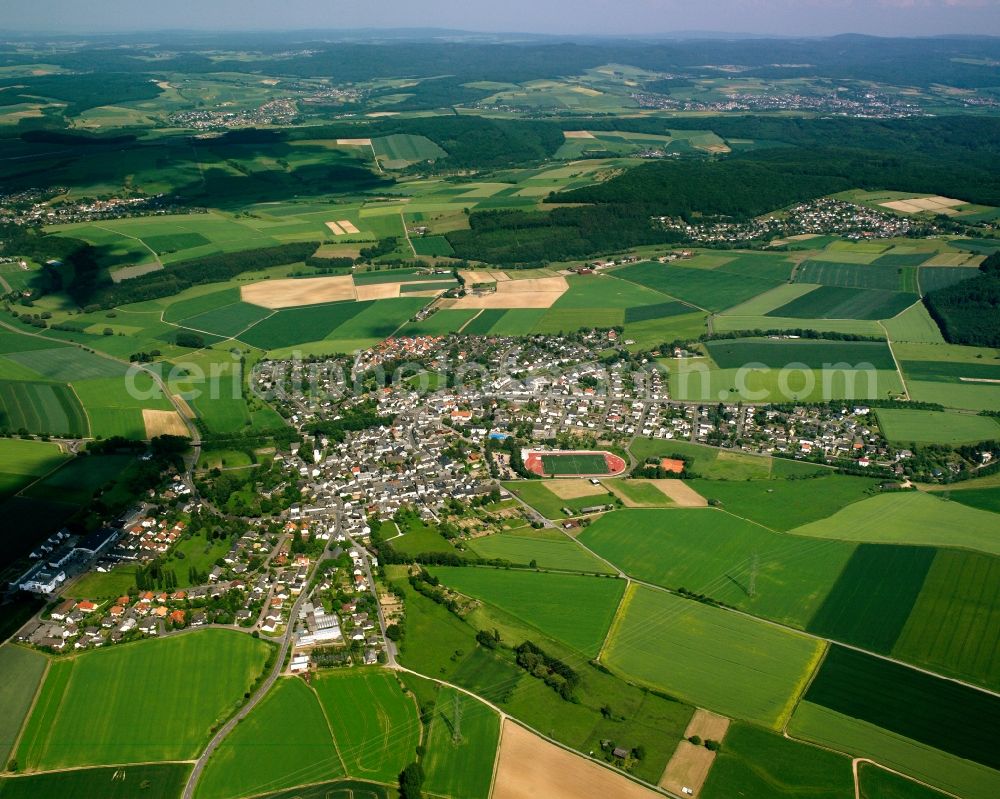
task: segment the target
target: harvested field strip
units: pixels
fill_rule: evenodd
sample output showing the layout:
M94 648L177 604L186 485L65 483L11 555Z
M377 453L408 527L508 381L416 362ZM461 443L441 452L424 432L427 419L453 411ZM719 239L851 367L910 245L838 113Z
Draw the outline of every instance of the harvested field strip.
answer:
M995 745L994 733L1000 724L1000 697L995 696L845 647L832 646L819 672L807 690L805 700L842 714L865 721L911 739L995 769L1000 769L1000 750Z
M353 278L349 275L311 278L269 280L242 286L241 291L242 299L246 302L272 309L277 309L349 300L354 300L356 295Z
M593 762L537 736L510 720L504 720L502 728L498 761L491 799L531 799L538 797L557 799L656 799L661 795Z
M882 653L891 652L909 617L937 551L930 547L860 544L807 628L812 633Z

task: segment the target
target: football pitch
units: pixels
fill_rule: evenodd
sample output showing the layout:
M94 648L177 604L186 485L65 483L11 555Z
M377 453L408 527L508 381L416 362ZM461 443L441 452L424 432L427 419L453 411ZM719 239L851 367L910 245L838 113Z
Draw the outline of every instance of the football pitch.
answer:
M577 475L608 474L609 470L604 456L595 454L562 454L558 455L542 455L541 458L544 474L554 476Z

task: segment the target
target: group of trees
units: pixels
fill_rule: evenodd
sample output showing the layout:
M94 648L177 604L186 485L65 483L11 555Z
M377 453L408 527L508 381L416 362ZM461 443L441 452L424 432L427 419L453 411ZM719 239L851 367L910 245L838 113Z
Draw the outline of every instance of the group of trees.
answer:
M1000 248L980 265L980 274L975 277L929 293L924 298L926 307L939 326L945 339L951 343L978 346L1000 346Z
M530 641L524 641L514 649L516 663L531 675L541 679L558 693L566 701L575 701L574 692L580 681L580 676L576 671L562 661L550 655Z

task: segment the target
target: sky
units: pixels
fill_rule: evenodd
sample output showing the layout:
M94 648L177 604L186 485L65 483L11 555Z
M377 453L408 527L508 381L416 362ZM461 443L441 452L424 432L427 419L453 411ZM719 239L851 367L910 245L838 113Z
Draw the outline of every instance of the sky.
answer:
M229 0L0 0L0 30L79 32L148 31L161 29L264 30L437 27L472 31L521 32L575 35L585 34L646 35L691 30L782 35L829 35L849 32L882 35L925 35L963 33L1000 35L1000 0L502 0Z

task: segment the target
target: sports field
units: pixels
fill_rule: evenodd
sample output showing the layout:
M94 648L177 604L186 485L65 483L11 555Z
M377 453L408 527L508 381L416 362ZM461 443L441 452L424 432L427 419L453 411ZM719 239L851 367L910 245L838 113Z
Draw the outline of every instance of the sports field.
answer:
M295 677L280 679L262 702L242 721L213 754L198 782L195 796L199 799L232 799L346 776L345 768L337 751L328 723L315 693L303 680Z
M748 618L650 588L631 586L601 658L608 667L626 677L692 703L735 718L747 719L778 730L791 713L795 701L823 652L821 643Z
M892 442L905 445L911 442L921 444L954 444L975 443L1000 437L1000 426L994 418L969 414L945 413L933 411L898 409L877 409L876 414L885 437Z
M424 789L435 794L470 799L489 799L500 729L500 718L495 712L482 703L452 688L442 687L436 697L433 715L425 735L424 745L427 751L421 763L426 775Z
M624 580L562 574L503 570L487 568L434 567L429 570L446 585L466 595L495 605L526 624L590 657L596 656L614 617L625 588Z
M799 535L846 540L966 548L1000 556L1000 531L997 527L995 514L943 500L931 495L919 492L900 492L879 495L849 505L828 518L801 526L792 531Z
M193 758L209 736L211 727L230 714L261 672L270 646L241 633L222 630L204 630L160 640L147 640L131 645L90 652L53 662L16 754L22 768L51 769L75 766ZM109 686L136 685L135 690L109 690ZM144 690L141 686L156 686L156 690Z
M776 533L718 510L709 509L623 510L606 515L589 526L579 537L582 543L635 578L676 590L682 588L769 618L804 627L824 599L853 552L853 543L823 542ZM750 586L756 562L755 590L751 597Z
M415 758L415 752L421 733L416 704L412 698L404 694L395 675L381 669L353 669L346 672L324 674L313 681L313 687L318 695L335 740L337 749L350 777L394 784L400 771Z

